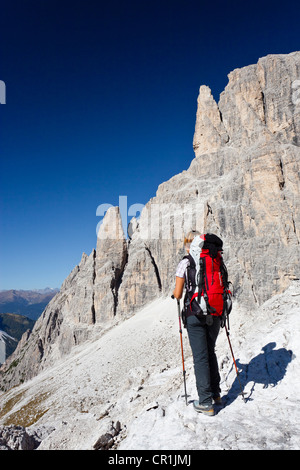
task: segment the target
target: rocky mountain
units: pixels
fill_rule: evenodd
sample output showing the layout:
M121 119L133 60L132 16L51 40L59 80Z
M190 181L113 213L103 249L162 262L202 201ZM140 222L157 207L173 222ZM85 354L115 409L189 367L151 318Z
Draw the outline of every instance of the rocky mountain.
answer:
M228 83L217 104L207 86L200 86L193 144L195 155L189 168L159 186L155 197L146 204L139 219L132 224L131 237L128 241L123 233L119 207L107 211L98 234L96 249L89 255L83 254L81 260L61 286L60 292L50 301L31 333L24 334L15 352L1 369L1 388L5 390L36 375L85 341L99 338L110 328L132 315L143 306L160 296L168 296L173 289L175 268L183 253L183 235L191 229L218 234L224 240L224 256L234 288L235 299L253 310L274 295L283 292L293 280L300 279L300 200L300 103L295 97L295 86L300 76L300 51L285 55L272 55L259 59L258 63L230 72Z

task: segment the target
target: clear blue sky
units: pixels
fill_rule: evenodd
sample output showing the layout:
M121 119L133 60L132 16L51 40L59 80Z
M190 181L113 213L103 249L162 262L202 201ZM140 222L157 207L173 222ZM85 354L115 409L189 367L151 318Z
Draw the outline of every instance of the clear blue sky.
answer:
M194 156L192 147L198 90L201 84L209 85L217 101L228 81L227 74L235 68L255 63L261 57L271 53L288 53L300 49L299 23L300 9L298 1L275 2L261 2L182 0L106 0L1 0L0 5L0 79L6 83L6 104L0 106L0 289L24 289L60 286L63 280L80 260L83 251L89 254L96 245L97 206L103 203L118 204L119 195L127 195L129 204L146 202L155 195L158 185L188 167Z

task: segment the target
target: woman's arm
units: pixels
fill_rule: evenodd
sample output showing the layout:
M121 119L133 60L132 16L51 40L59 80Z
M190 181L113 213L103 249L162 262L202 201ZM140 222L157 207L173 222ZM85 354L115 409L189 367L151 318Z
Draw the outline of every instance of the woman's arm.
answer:
M181 299L183 291L185 279L180 277L177 277L176 275L176 281L175 288L173 294L176 299Z

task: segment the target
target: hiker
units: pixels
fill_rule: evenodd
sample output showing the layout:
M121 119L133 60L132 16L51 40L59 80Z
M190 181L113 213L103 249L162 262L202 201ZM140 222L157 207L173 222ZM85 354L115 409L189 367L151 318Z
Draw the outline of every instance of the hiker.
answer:
M223 303L224 283L227 289L227 271L222 259L221 253L223 244L218 236L211 234L200 235L198 231L192 231L185 237L184 244L187 253L177 266L175 288L173 294L176 299L181 299L184 287L186 288L183 311L182 312L183 322L186 327L194 361L194 369L198 394L198 400L194 401L194 409L198 412L213 416L214 412L213 402L221 405L220 388L220 378L217 359L215 352L215 344L219 333L223 311ZM221 265L225 271L222 277Z

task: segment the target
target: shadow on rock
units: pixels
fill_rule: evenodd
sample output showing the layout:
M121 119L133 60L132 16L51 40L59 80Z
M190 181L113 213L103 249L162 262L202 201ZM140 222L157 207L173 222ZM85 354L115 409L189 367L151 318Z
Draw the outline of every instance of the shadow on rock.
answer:
M252 387L250 393L246 399L246 401L250 400L256 384L263 384L263 388L267 388L270 386L275 386L282 380L285 375L287 367L293 358L293 352L284 348L276 349L275 350L276 342L271 342L262 348L262 352L251 360L248 364L244 364L237 360L236 362L239 372L239 377L241 384L244 390L248 383L252 383ZM241 393L240 383L239 382L238 377L236 377L229 391L223 398L226 407L233 402Z

